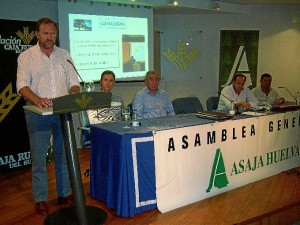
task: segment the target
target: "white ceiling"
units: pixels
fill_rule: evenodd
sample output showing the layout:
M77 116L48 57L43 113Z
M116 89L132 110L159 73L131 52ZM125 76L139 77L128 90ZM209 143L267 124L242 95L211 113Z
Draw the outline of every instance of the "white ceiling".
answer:
M219 2L225 2L239 4L282 4L286 5L295 4L300 4L300 0L219 0ZM115 3L113 2L120 3L126 3L130 4L131 0L95 0L95 1L108 2ZM45 1L49 1L56 2L59 0L43 0ZM94 0L86 0L88 1L92 1ZM71 0L69 1L73 1L75 0ZM140 0L135 0L138 1ZM197 0L200 1L202 0ZM177 0L179 1L181 0Z
M300 0L221 0L221 2L227 2L239 4L282 4L286 5L293 4L300 4Z
M261 5L268 5L272 6L277 5L281 6L286 5L291 5L291 6L295 5L299 6L300 4L300 0L207 0L209 1L219 3L230 4L234 4L242 6ZM226 13L226 12L222 10L222 6L220 11L206 9L204 8L192 8L182 7L181 8L180 3L178 7L161 7L154 9L154 13L157 14L163 15L164 14L190 14L207 13L211 14L218 13L218 14L222 13ZM184 0L177 0L179 2ZM195 0L198 1L202 1L200 0Z
M286 5L295 4L300 4L300 0L206 0L208 1L225 2L239 4L282 4ZM146 0L142 1L144 0L86 0L93 2L93 1L104 2L116 3L127 4L137 4L145 2L149 2L148 3L150 2ZM178 0L176 1L180 3L180 2L189 1L187 0ZM170 2L174 0L172 0L165 0L165 2ZM204 1L202 0L191 0L194 1ZM157 0L155 1L152 2L160 2ZM56 0L51 0L54 1L58 1ZM69 1L73 1L75 0L71 0Z
M220 3L221 2L226 2L238 4L277 4L288 5L292 5L297 4L295 5L300 5L300 0L219 0ZM129 4L133 2L132 0L86 0L89 1L107 2L116 3L125 3ZM42 1L56 2L59 0L44 0ZM135 0L135 2L143 2L143 0ZM183 0L177 0L179 1L177 2L183 1ZM190 1L188 0L184 0L184 1ZM200 1L204 1L202 0L197 0ZM69 1L73 1L75 0L71 0ZM210 0L213 1L215 0ZM218 3L218 0L216 0L217 1ZM167 1L169 0L165 0Z
M227 12L222 10L218 11L209 9L206 7L186 7L185 8L185 3L190 2L189 1L200 5L205 3L214 2L222 4L235 4L240 6L263 5L295 5L300 6L300 0L176 0L179 4L177 7L172 7L171 1L172 2L175 0L85 0L92 2L102 2L110 4L134 5L138 5L148 7L153 7L154 11L154 14L187 14L210 13L225 13ZM45 1L57 2L59 0L40 0ZM82 1L83 0L66 0L72 2ZM181 6L180 4L181 2L184 6ZM231 11L226 11L229 12Z

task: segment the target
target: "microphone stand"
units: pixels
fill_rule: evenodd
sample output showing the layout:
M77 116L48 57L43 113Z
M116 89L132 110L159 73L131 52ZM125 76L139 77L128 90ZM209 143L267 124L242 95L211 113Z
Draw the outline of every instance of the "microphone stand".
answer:
M70 59L67 59L67 60L72 66L75 71L79 77L83 86L84 82L85 83L84 81L78 72L75 66Z
M236 108L236 110L237 112L235 112L235 106L234 101L233 101L228 97L221 92L219 92L219 94L226 98L228 100L229 100L231 105L230 108L229 114L233 114L238 113L236 114L240 113L238 111L238 108Z
M227 99L232 103L235 102L233 101L227 97L227 96L220 92L219 94L226 98Z
M295 101L296 105L297 104L297 100L295 96L285 87L277 87L279 88L283 88L292 96Z

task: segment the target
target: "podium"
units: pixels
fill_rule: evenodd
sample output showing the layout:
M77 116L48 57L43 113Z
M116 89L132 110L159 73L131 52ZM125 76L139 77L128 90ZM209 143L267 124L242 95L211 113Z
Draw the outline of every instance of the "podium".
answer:
M48 215L44 221L44 225L56 224L73 225L93 225L104 224L107 217L107 215L105 211L99 208L92 206L87 206L84 193L77 150L76 142L73 125L72 113L82 111L93 109L106 108L111 107L111 93L97 92L83 92L81 93L73 94L53 99L53 107L46 108L42 108L32 105L24 106L24 109L43 115L59 114L61 119L62 130L64 137L64 143L70 179L74 201L74 206L60 209Z

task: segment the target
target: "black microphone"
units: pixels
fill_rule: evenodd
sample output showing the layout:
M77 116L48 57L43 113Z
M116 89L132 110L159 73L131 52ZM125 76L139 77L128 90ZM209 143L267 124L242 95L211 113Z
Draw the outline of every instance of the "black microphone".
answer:
M72 66L79 77L82 83L84 84L85 83L80 75L77 70L75 66L70 59L67 59L67 60Z
M296 105L297 103L297 98L285 87L279 87L277 88L282 88L286 89L286 91L294 98Z

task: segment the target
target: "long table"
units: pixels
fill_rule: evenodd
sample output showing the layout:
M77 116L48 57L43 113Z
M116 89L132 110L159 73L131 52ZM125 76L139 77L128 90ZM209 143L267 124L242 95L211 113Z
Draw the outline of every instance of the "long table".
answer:
M153 131L157 130L170 129L199 124L211 123L211 120L200 119L193 115L178 115L180 116L158 118L151 120L141 120L141 126L136 129L124 128L130 122L121 121L110 123L91 125L91 166L90 170L91 187L91 196L97 199L104 201L109 208L116 209L118 216L131 217L140 212L151 209L156 208L155 177L154 148Z
M200 130L209 124L213 125L215 124L225 126L232 123L232 120L222 121L215 121L208 119L198 118L196 114L187 114L183 115L178 115L170 117L163 117L150 120L141 120L141 125L138 129L124 128L129 123L123 121L111 123L92 125L91 130L91 196L105 202L107 207L115 209L118 216L131 217L140 212L151 209L157 208L156 191L156 179L154 145L154 137L156 132L166 130L170 131L170 133L185 127ZM238 120L242 123L253 116L237 115L233 120ZM299 138L299 122L297 122L297 130ZM271 119L273 115L263 116ZM230 140L226 145L230 145ZM299 113L296 110L298 118ZM261 117L254 117L258 119Z

